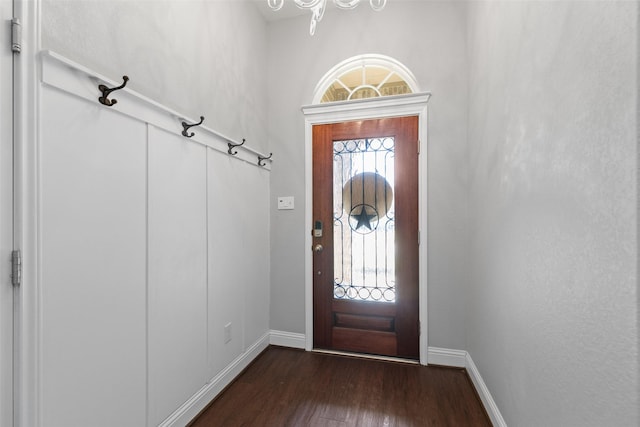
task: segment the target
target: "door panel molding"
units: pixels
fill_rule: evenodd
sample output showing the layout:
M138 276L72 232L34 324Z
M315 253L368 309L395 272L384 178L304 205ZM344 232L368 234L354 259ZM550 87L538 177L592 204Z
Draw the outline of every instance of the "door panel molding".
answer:
M313 135L314 125L351 121L406 116L418 116L418 135L423 147L419 158L418 187L419 203L419 229L426 231L427 221L427 157L426 153L427 129L427 105L431 94L427 92L392 97L376 98L345 102L311 105L302 107L305 119L305 227L308 232L305 233L305 269L305 316L306 350L313 350L314 333L322 333L314 330L313 317L313 258L311 249L313 242L311 232L313 221ZM424 238L419 248L419 314L421 335L420 336L420 363L426 366L428 345L427 332L427 247Z

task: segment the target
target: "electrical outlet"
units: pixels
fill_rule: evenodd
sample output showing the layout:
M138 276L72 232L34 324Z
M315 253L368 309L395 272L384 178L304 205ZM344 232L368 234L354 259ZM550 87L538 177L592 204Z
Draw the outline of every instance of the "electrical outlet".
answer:
M224 326L224 340L225 344L230 342L232 338L231 332L231 328L232 324L231 322Z

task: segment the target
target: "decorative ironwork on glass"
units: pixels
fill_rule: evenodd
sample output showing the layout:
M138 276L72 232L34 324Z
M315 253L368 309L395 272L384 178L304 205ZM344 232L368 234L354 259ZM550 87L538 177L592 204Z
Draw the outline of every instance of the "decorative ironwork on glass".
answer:
M334 297L340 299L350 299L368 301L394 302L396 298L395 281L395 230L394 207L394 180L395 140L391 137L358 140L334 141L334 248L335 252Z
M355 175L348 180L345 184L342 192L343 206L343 210L349 214L349 224L352 230L361 234L366 234L376 231L380 218L385 216L389 209L393 198L393 191L390 184L384 177L377 173L373 172L363 172Z

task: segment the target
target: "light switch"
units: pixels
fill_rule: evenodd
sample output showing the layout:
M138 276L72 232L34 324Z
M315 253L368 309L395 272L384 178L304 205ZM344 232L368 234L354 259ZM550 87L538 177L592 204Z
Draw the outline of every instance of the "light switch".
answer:
M278 197L278 210L293 210L294 208L294 197L292 196L280 196L282 197Z

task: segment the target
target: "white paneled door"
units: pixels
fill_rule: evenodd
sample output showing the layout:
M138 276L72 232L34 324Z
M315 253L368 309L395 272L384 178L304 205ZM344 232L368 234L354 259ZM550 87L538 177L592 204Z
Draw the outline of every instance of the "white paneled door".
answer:
M12 0L0 0L0 21L4 28L0 33L0 96L0 260L0 411L0 426L13 426L13 286L11 280L11 253L13 245L13 144L12 129L13 120L12 89L13 85L12 68L12 53L10 49L10 34L7 30L12 14Z

